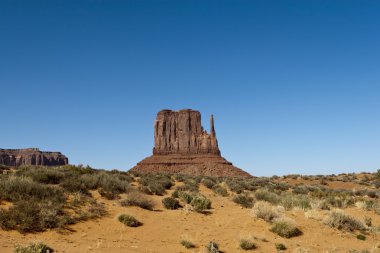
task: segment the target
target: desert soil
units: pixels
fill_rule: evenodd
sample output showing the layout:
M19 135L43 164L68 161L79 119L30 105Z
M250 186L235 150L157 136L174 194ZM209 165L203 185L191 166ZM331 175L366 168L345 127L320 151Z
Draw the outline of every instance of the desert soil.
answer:
M284 252L347 252L351 250L373 249L380 240L380 235L372 233L367 236L367 240L361 241L356 238L357 233L342 232L325 225L319 220L305 218L304 210L286 211L286 216L295 219L304 235L289 239L282 238L269 231L270 225L264 221L253 218L250 209L242 208L231 201L231 197L224 197L218 196L210 190L201 185L200 188L201 192L211 199L213 208L208 215L187 211L183 208L176 210L167 210L162 207L161 200L166 196L152 196L156 203L156 211L150 211L135 207L122 207L117 200L111 201L101 198L96 191L92 194L105 204L109 213L101 219L83 222L70 226L71 231L59 232L54 230L45 232L23 235L16 231L6 231L0 230L0 253L12 253L15 244L25 244L36 241L41 241L53 248L57 252L79 253L86 252L107 252L111 253L125 252L164 253L206 252L205 245L212 240L218 243L222 251L226 253L232 252L246 252L238 248L239 239L251 237L258 247L252 252L276 252L275 243L283 243L288 249ZM380 226L380 216L370 211L364 211L357 208L349 208L344 211L362 220L366 216L371 218L374 226ZM128 227L120 223L116 218L123 213L132 215L143 222L143 226L135 228ZM186 249L179 243L183 239L190 240L198 246L194 249ZM168 196L173 191L168 191Z

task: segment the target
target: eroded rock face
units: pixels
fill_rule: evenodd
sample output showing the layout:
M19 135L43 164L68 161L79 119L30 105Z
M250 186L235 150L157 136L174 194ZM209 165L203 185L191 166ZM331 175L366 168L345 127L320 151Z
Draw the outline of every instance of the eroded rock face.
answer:
M214 127L214 120L212 115L210 119L210 133L206 132L201 125L201 115L199 111L187 109L178 111L163 110L158 113L154 124L154 142L153 155L144 159L130 170L142 173L176 173L220 177L252 177L248 173L236 167L221 156Z
M213 116L211 116L210 123L210 135L205 131L201 125L201 112L188 109L184 110L176 111L167 110L163 110L158 113L154 125L154 140L155 146L153 149L153 154L211 154L220 155L220 151L218 147L214 126Z
M64 165L68 164L68 158L59 152L43 152L36 148L29 148L27 149L0 149L0 164L8 166L12 166L17 167L23 165L32 165L53 166Z

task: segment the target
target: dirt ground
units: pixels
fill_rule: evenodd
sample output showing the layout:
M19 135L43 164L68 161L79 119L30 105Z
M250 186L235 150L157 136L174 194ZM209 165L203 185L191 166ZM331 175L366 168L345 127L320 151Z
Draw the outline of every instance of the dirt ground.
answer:
M122 207L117 200L112 201L101 199L97 192L93 193L101 202L105 203L109 212L107 216L100 219L78 223L70 227L72 231L58 232L54 230L45 232L23 235L16 231L6 231L0 230L0 253L6 253L13 252L14 244L25 244L36 241L41 241L53 248L57 252L79 253L86 252L105 252L109 253L128 252L155 253L206 252L205 245L212 240L218 243L221 251L226 253L241 252L246 252L238 248L239 240L243 238L251 238L258 247L252 252L276 252L275 243L283 243L287 248L286 252L348 252L352 250L373 250L380 241L380 233L367 234L367 238L364 242L356 238L357 233L343 232L326 226L319 220L305 218L304 210L286 211L286 216L295 219L303 235L289 239L282 238L269 231L270 225L264 221L253 218L250 209L243 208L232 202L230 197L222 197L201 185L200 188L201 192L211 199L213 208L208 215L187 211L183 208L176 210L167 210L162 207L161 200L166 196L152 196L157 204L154 212L135 207ZM344 211L360 219L371 217L374 226L380 226L380 215L376 215L373 211L366 211L356 208L351 208ZM144 224L140 227L134 228L123 225L117 220L117 216L124 213L133 215ZM198 246L194 249L186 249L179 243L183 239L190 240Z

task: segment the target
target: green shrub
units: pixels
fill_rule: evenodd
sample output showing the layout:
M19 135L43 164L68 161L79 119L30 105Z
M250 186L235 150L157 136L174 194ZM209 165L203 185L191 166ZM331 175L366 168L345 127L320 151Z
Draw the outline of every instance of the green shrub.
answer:
M364 231L366 228L364 224L360 221L353 217L346 214L342 212L332 211L329 215L325 222L328 226L339 229L339 230L356 231L354 230Z
M28 245L24 246L20 245L16 245L14 249L14 253L50 253L54 252L54 250L48 246L40 242L36 242L38 243L31 243Z
M65 202L65 197L63 191L59 188L51 186L40 184L35 182L28 178L23 177L9 176L0 176L0 199L9 201L14 202L22 200L30 200L32 199L38 201L44 200L53 202L57 203Z
M276 243L275 246L277 251L287 250L285 249L287 249L285 245L281 243Z
M254 199L250 196L246 194L237 194L239 195L235 195L232 200L236 203L242 206L243 207L248 208L252 208L252 207L254 203Z
M260 190L262 189L255 191L255 196L257 200L259 200L266 201L270 203L275 204L279 203L280 199L280 198L277 194L270 192L266 190Z
M80 180L79 180L77 176L69 176L71 177L66 177L60 184L60 186L66 190L67 192L74 193L79 192L82 194L86 195L90 195L89 190L85 183Z
M185 182L184 180L184 185L176 187L177 190L182 191L194 192L199 192L199 184L196 180L188 179Z
M163 206L167 209L172 210L178 209L180 207L179 202L179 201L174 198L170 197L167 197L162 200L162 202Z
M193 199L193 195L192 195L189 193L185 191L178 191L178 195L181 200L188 204L190 204Z
M248 188L244 180L242 179L234 179L230 178L226 180L226 183L232 192L234 192L238 194L242 193L244 190Z
M202 212L207 209L210 209L211 207L212 202L204 196L200 194L198 194L194 196L190 204L194 209L194 210L198 212Z
M206 187L210 189L214 188L212 187L217 183L212 179L207 178L202 180L202 184Z
M34 181L39 183L48 184L58 184L63 180L65 176L64 172L58 169L59 168L43 167L22 167L17 170L16 175L19 176L30 177Z
M122 206L137 206L147 210L153 210L154 206L154 202L150 199L147 198L142 194L138 192L132 192L127 195L126 199L122 200L121 203Z
M191 242L187 240L183 240L180 242L182 246L183 245L185 248L189 249L191 248L195 248L195 244L194 244Z
M296 226L292 221L286 219L282 219L274 222L273 226L271 227L270 231L277 234L282 237L289 238L301 235L302 233Z
M242 239L241 241L240 239L239 246L240 248L244 250L252 250L257 248L257 246L251 241L247 239Z
M172 188L173 183L170 177L170 176L163 174L145 174L140 178L140 182L139 180L141 186L145 186L151 193L151 194L160 195L164 195L166 191L164 190Z
M130 227L137 227L142 225L143 224L134 217L130 215L123 214L119 216L118 219L120 222Z
M219 249L219 245L216 242L212 241L206 246L207 251L210 253L220 253Z
M364 240L362 241L366 240L366 236L362 234L358 234L357 237L358 240Z
M311 208L310 200L309 199L307 195L303 195L301 194L297 195L289 194L284 194L282 195L281 196L281 200L279 204L285 208L285 209L290 210L294 208L299 208L303 210L305 210Z
M228 192L226 188L225 190L225 188L221 186L216 184L216 186L215 184L212 188L213 192L214 192L219 195L224 197L228 196Z

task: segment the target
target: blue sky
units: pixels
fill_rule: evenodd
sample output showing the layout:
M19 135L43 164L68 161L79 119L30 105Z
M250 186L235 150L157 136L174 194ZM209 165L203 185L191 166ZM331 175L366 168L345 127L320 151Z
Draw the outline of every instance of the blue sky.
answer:
M157 111L166 108L173 109L192 108L202 111L204 128L209 129L208 118L213 113L222 156L254 175L311 174L326 174L358 171L376 171L380 166L380 1L284 1L185 1L136 0L132 1L55 1L22 1L0 0L0 105L2 109L0 140L2 148L38 147L43 150L60 150L75 164L87 164L99 168L127 170L153 151L153 122Z

